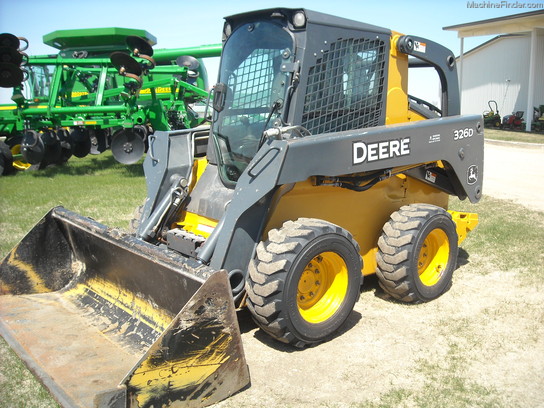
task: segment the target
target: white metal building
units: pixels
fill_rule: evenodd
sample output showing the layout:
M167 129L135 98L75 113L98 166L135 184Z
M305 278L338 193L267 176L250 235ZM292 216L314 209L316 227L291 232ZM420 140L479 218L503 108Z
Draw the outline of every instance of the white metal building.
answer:
M461 91L461 110L463 114L480 114L484 111L489 110L488 101L493 99L497 102L501 116L522 110L527 124L526 130L530 130L533 108L544 104L544 10L537 11L453 26L443 28L447 30L457 31L461 42L461 54L458 58L459 79ZM467 37L498 34L500 35L465 53L463 49L463 39Z

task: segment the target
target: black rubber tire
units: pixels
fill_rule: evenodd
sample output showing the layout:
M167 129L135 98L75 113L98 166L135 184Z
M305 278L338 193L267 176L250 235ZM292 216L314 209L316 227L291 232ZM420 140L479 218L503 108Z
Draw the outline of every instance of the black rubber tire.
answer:
M23 133L16 133L10 137L5 141L13 155L14 151L18 151L19 155L21 152L21 144L23 140ZM30 163L27 163L22 157L16 160L13 160L13 171L15 172L19 170L23 171L28 169L31 167Z
M394 298L409 303L421 303L435 299L451 288L452 276L457 264L458 248L458 236L456 230L456 226L448 212L437 206L426 204L411 204L402 207L392 215L389 221L384 225L382 233L378 241L377 270L380 285L385 292ZM434 251L430 248L437 245L426 245L436 236L440 237L443 245L440 250ZM420 276L420 272L431 274L432 279L425 279Z
M14 172L13 163L13 156L9 147L4 141L0 141L0 176L10 174Z
M20 145L23 139L23 135L21 133L17 133L7 138L6 138L5 142L11 150L15 145Z
M350 233L338 226L318 219L301 218L296 221L286 221L280 229L271 230L267 241L259 243L255 257L250 263L246 281L247 305L256 323L266 332L278 340L299 347L327 340L347 319L359 297L362 280L362 261L359 251L359 246ZM329 310L331 315L325 315L322 321L310 322L299 312L299 281L306 282L301 277L309 271L319 274L317 267L312 266L312 262L322 262L325 256L325 261L322 266L324 293L332 287L330 273L336 273L335 269L327 266L327 259L336 259L343 266L340 273L344 282L338 298L338 306ZM310 297L315 296L316 304L321 296L309 292ZM322 284L316 280L314 284Z

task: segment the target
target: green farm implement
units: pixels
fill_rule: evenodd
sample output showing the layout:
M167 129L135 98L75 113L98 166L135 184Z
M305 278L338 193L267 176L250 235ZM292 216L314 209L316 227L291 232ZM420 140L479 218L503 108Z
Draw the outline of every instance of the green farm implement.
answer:
M44 36L44 43L59 49L58 55L25 56L20 49L20 39L10 34L3 34L0 39L10 43L0 48L0 59L7 62L1 64L2 76L0 87L13 88L12 105L0 105L0 135L6 137L0 152L4 175L14 168L24 169L32 165L42 168L52 164L61 164L72 156L83 157L89 154L98 154L110 147L117 161L128 164L138 161L147 148L147 139L156 129L165 131L197 127L204 121L205 103L208 97L206 71L200 59L221 55L221 44L186 48L153 50L156 38L144 30L117 28L57 30Z

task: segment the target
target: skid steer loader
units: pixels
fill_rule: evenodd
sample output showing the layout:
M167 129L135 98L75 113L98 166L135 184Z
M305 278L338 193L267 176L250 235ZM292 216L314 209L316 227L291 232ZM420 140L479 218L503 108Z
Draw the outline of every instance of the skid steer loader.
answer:
M219 77L213 93L213 120L209 127L156 133L149 139L149 150L144 163L148 195L130 232L112 229L60 207L52 209L5 258L0 267L0 327L3 336L63 406L153 407L210 405L248 386L249 380L235 310L247 306L260 328L278 340L299 347L328 340L346 320L359 296L363 276L376 273L384 292L405 302L428 302L449 290L460 243L478 222L476 214L447 211L449 195L477 202L482 195L483 127L482 116L461 116L455 59L450 51L432 41L309 10L277 8L226 17ZM441 108L407 94L409 65L434 67L441 82Z

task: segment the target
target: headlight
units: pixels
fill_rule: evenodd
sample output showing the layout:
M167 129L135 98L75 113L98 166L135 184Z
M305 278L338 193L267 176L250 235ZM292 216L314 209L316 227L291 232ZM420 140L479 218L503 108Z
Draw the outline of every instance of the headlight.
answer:
M232 33L232 28L230 24L229 23L225 23L223 33L223 39L226 40Z
M299 11L295 13L293 17L293 24L295 28L301 28L305 26L306 22L306 18L305 14L301 11Z

